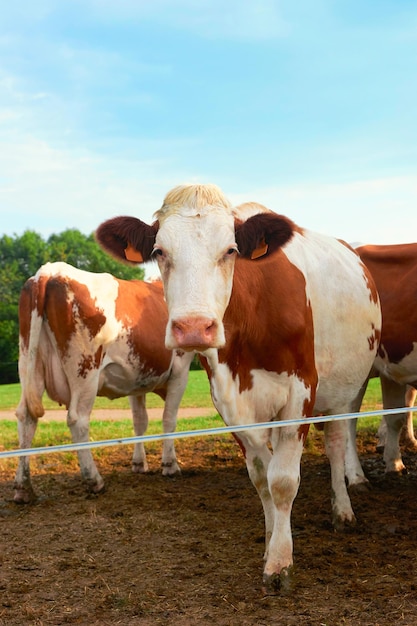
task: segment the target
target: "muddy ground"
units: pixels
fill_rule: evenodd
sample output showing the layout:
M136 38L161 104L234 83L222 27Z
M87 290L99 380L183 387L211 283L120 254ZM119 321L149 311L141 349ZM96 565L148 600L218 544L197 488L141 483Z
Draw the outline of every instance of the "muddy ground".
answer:
M90 626L173 624L177 625L256 626L270 625L385 626L417 624L417 455L407 452L404 457L410 473L391 480L386 479L381 457L375 453L373 433L365 433L360 442L361 457L372 486L370 493L351 497L358 522L353 530L336 534L331 526L329 465L322 451L321 433L314 433L303 457L301 487L293 508L293 523L296 587L288 596L267 597L262 594L263 516L261 505L247 475L242 455L231 436L178 440L177 451L184 472L175 479L163 478L160 472L160 443L148 446L151 471L146 477L130 473L130 447L100 449L94 453L107 486L105 493L97 497L88 496L80 480L77 464L72 454L32 457L33 482L39 499L33 506L18 506L12 502L15 459L0 462L0 626L80 624Z

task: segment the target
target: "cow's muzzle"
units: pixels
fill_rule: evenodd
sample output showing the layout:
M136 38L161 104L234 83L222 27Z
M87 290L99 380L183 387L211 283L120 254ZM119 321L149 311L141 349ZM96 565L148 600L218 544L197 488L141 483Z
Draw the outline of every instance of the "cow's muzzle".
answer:
M173 320L171 323L171 330L174 348L180 348L186 351L203 351L212 348L219 347L223 343L219 337L219 328L216 320L204 317L189 317Z

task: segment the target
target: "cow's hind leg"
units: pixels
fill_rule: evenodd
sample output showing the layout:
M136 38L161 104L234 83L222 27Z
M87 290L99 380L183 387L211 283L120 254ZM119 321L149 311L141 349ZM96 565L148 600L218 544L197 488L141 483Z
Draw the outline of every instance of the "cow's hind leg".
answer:
M414 413L410 411L406 413L406 422L402 427L400 434L400 442L410 451L417 451L417 440L414 433L413 417ZM377 452L384 454L385 447L387 444L388 435L387 416L383 416L377 434L378 441L377 446ZM410 386L406 386L404 403L397 400L400 405L399 409L403 405L410 408L414 406L415 399L417 394L417 390ZM391 443L392 447L389 455L393 456L395 466L395 459L398 459L400 452L395 450L395 443L397 435L395 427L390 432L389 436L394 438L394 444ZM396 426L400 426L403 419L403 414L400 414L400 423ZM390 393L389 389L385 391L386 397ZM400 463L399 472L403 470ZM392 402L387 397L386 402Z
M16 503L23 504L34 502L36 498L31 482L29 456L19 456L18 466L14 482L14 500ZM23 409L19 408L17 412L18 422L18 430L19 446L21 449L30 448L38 423L38 419L31 416L25 406Z
M326 453L329 459L331 470L332 502L332 516L333 524L336 529L340 530L347 525L355 524L356 520L354 515L345 480L345 458L348 430L348 426L346 420L337 420L325 423L324 430Z
M104 481L98 471L92 455L91 449L79 450L77 452L82 478L86 484L88 489L93 493L99 493L104 490ZM89 419L90 413L80 415L70 408L67 417L67 424L70 429L73 443L89 442Z
M370 484L365 475L358 456L356 437L357 418L347 420L347 440L345 462L345 472L350 492L367 492L370 488ZM351 411L355 413L359 412L367 387L368 381L366 381L360 390L355 400L352 404Z
M407 413L406 426L403 428L402 435L404 445L410 450L417 451L417 440L414 434L413 418L415 413L411 411ZM413 387L407 386L405 398L405 406L412 408L414 405L417 394L417 390Z
M384 417L387 429L386 434L386 440L383 454L386 473L397 474L407 472L402 459L400 448L400 436L402 428L406 421L406 413L398 413L396 414L386 415ZM401 385L388 378L381 376L381 383L383 402L384 408L403 408L405 401L406 385Z

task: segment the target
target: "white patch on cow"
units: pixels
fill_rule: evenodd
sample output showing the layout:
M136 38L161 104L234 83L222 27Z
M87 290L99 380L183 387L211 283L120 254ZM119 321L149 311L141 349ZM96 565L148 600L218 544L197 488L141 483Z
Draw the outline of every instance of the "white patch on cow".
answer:
M220 363L215 367L211 380L211 388L213 403L227 425L231 426L239 424L251 424L255 422L267 422L279 419L301 419L304 402L311 398L311 392L297 376L284 373L279 374L261 369L255 369L251 371L253 385L251 389L239 391L240 381L239 376L233 377L232 373L227 364ZM261 438L262 442L266 442L270 434L269 431L251 431L250 436L256 438Z
M361 260L347 247L335 239L308 230L302 234L296 233L283 250L289 260L302 271L306 279L306 295L312 307L314 326L314 341L316 365L319 378L319 383L315 408L316 413L325 414L335 407L340 411L349 410L354 399L369 370L370 347L368 341L371 337L376 320L380 320L379 307L377 303L369 307L369 293ZM358 349L358 337L362 337L363 345ZM353 280L346 281L347 274Z
M177 346L172 334L172 323L180 319L200 316L213 321L219 329L216 341L218 346L223 345L225 340L222 319L230 298L232 286L235 255L228 255L228 251L236 248L233 218L231 212L224 208L208 207L196 210L185 207L165 218L157 234L155 247L163 253L156 256L164 285L166 299L170 316L167 327L166 344L169 349ZM178 238L178 229L182 234ZM191 266L193 271L188 271Z

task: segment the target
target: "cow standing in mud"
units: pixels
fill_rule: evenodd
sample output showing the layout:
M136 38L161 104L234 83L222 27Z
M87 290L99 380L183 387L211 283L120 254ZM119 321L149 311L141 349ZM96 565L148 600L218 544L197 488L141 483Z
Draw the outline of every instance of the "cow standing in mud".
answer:
M161 272L169 314L166 330L166 347L200 352L209 376L213 402L227 425L250 424L349 412L375 358L381 327L379 299L370 273L349 246L337 240L298 227L290 220L254 202L232 207L218 187L211 185L184 185L169 191L151 226L136 218L117 217L103 223L97 230L97 239L106 250L118 258L138 262L156 258ZM293 561L291 510L300 482L300 462L308 425L241 431L236 436L244 453L249 475L261 499L265 515L266 545L263 579L266 592L273 593L290 585ZM331 466L333 520L336 527L352 523L355 519L346 487L344 466L347 426L344 421L336 420L325 424L326 449Z
M163 424L164 432L175 432L177 413L187 383L189 368L193 355L179 350L173 352L165 348L164 337L168 317L161 283L119 280L107 273L97 274L77 269L64 262L44 264L25 284L20 295L19 310L20 346L19 353L19 373L22 390L20 402L17 409L19 444L21 448L30 448L39 419L44 415L42 396L45 390L50 398L68 408L67 421L74 443L89 441L89 419L97 395L112 398L129 396L135 433L138 437L145 433L148 423L145 401L146 392L154 392L164 398ZM20 457L15 480L15 501L19 503L31 502L35 498L30 477L29 457ZM77 451L82 477L92 492L99 493L104 487L104 482L95 465L90 449ZM164 475L179 473L173 440L164 440L162 461ZM135 443L132 466L135 472L148 471L143 443Z

